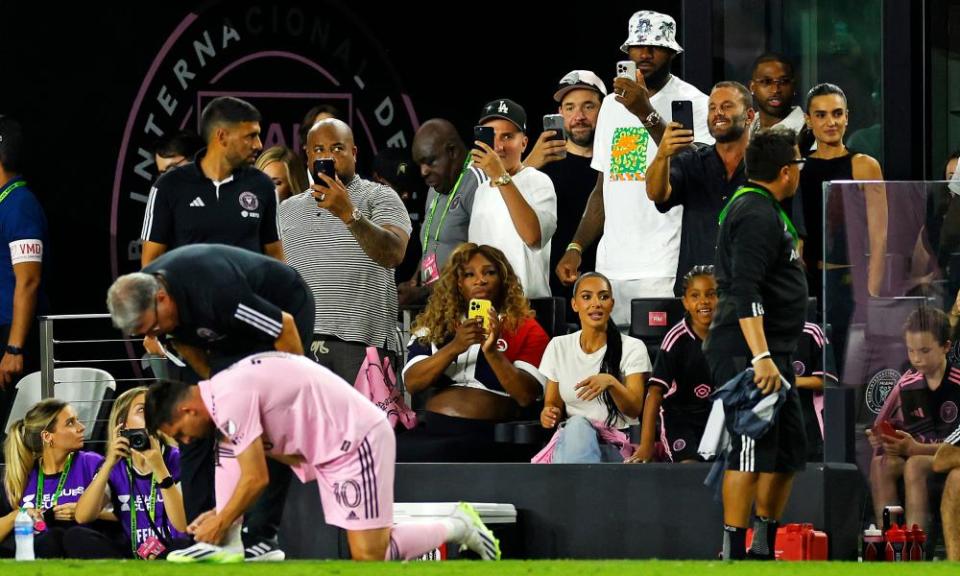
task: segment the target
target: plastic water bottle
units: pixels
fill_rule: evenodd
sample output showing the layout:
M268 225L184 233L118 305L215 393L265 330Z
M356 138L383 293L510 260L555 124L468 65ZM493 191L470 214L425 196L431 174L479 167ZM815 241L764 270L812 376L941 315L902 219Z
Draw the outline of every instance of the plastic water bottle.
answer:
M27 512L25 508L21 508L15 519L14 526L16 549L16 553L15 557L17 561L31 561L35 560L34 542L34 524L33 519Z
M874 562L884 560L885 548L884 536L882 530L878 529L872 523L869 528L863 532L863 548L861 556L863 562Z

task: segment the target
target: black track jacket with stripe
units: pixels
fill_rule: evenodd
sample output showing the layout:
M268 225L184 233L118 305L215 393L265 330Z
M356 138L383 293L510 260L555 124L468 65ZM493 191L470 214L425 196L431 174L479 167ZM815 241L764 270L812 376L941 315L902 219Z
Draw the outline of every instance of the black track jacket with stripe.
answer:
M757 193L746 193L734 199L725 219L719 229L715 263L715 273L718 287L719 301L709 335L704 345L704 352L722 352L750 358L751 354L739 325L739 319L761 316L769 351L775 354L791 354L795 351L804 326L807 303L807 287L805 274L792 237L772 200ZM762 188L751 181L750 186Z

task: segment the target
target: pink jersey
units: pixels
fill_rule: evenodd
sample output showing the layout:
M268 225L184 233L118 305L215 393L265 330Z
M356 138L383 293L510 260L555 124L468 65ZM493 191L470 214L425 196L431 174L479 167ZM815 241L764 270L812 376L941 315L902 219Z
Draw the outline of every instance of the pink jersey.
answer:
M258 437L262 437L265 451L270 454L303 456L305 463L292 468L303 483L316 477L314 467L331 461L357 449L360 443L375 424L386 419L386 414L334 373L304 357L275 352L254 355L244 359L199 385L202 399L218 429L233 445L234 452L239 455Z

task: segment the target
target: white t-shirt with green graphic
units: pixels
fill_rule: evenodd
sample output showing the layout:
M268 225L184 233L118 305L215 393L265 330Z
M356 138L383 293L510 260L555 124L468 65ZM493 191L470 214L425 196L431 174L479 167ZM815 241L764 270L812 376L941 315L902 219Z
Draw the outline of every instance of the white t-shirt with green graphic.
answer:
M676 276L681 236L682 207L677 207L662 215L647 197L645 177L647 167L656 154L657 146L639 119L615 99L613 92L604 99L599 115L595 137L592 167L604 175L603 188L605 223L597 254L597 270L613 279L672 278ZM651 104L667 123L671 118L671 102L675 100L689 100L693 102L695 141L707 144L715 143L707 128L708 95L672 75L666 85L651 98Z

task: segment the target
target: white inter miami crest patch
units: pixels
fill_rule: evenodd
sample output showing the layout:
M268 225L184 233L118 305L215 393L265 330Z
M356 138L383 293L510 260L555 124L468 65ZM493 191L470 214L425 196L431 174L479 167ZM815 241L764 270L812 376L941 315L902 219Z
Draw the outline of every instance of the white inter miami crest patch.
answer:
M259 201L256 195L250 191L246 191L241 193L239 197L239 202L241 206L244 210L251 211L257 210L259 206Z

